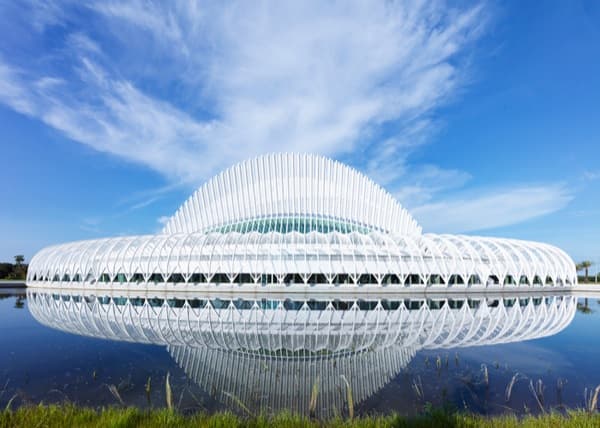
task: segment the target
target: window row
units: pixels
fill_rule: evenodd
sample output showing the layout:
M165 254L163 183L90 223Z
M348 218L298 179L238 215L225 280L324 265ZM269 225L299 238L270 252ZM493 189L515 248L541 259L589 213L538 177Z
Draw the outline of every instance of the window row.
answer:
M354 232L366 234L370 233L373 229L350 222L331 219L327 218L307 217L275 217L256 219L221 226L210 229L206 232L215 232L226 233L231 232L248 233L252 232L265 233L273 232L286 233L297 232L305 234L312 232L328 233L333 232L337 232L347 234Z
M389 285L393 284L414 285L499 285L500 281L496 275L489 275L484 283L478 275L465 276L456 274L450 276L446 282L441 275L436 274L425 276L414 274L407 275L403 278L395 274L376 275L370 274L335 274L331 275L319 274L251 274L247 273L233 274L220 273L212 274L202 274L198 273L189 275L187 280L185 275L176 273L169 275L164 275L157 273L145 276L140 273L129 275L121 273L112 276L105 273L97 277L90 273L84 278L78 274L71 276L69 274L49 276L33 274L32 281L103 283L185 283L196 284L205 283L228 284L328 284L338 285L345 284L364 285L368 284ZM531 279L525 275L521 275L518 279L508 274L503 281L503 285L526 285L530 286L555 285L563 285L572 283L567 277L566 282L559 278L555 281L549 276L543 281L541 277L536 275Z
M154 307L167 306L173 308L180 308L187 306L194 308L203 308L209 306L215 309L226 309L232 306L240 310L248 310L257 307L263 310L273 310L279 308L281 304L285 310L300 310L307 306L311 310L325 310L330 304L335 310L346 311L356 307L364 311L376 310L380 305L383 310L398 310L402 305L408 310L418 310L424 307L434 310L441 309L446 306L451 309L460 309L466 305L473 310L479 308L484 300L488 307L498 307L501 302L504 307L525 306L531 303L535 306L552 303L553 297L506 298L500 299L489 298L479 299L413 299L391 300L386 299L370 300L359 299L353 300L341 300L337 299L329 300L295 300L287 299L283 300L263 299L258 300L236 299L222 299L218 298L208 299L168 299L139 297L85 296L52 294L52 299L56 301L72 301L76 303L84 302L90 304L97 302L103 305L113 304L119 306L129 305L137 307L147 305ZM32 296L36 298L37 294L33 292Z

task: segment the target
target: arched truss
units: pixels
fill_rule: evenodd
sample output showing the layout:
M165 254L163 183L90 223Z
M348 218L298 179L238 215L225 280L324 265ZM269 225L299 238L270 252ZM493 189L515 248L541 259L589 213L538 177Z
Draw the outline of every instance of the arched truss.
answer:
M315 228L342 230L349 228L375 230L402 235L417 235L421 233L421 228L405 209L387 192L363 174L339 162L318 155L279 153L262 156L239 163L212 178L189 198L168 222L163 230L164 234L203 232L218 230L246 230L267 223L271 227L291 229L290 222L300 222L303 230Z
M212 298L189 300L183 299L119 298L41 293L28 291L29 308L34 317L43 324L73 333L124 341L229 350L257 354L312 357L396 346L416 350L473 346L514 342L553 335L565 328L573 320L578 301L575 296L482 298L478 300L466 299L406 299L395 301L372 300L326 301L240 300L228 301Z
M241 162L211 179L188 199L166 225L162 234L149 236L132 236L70 243L46 248L35 255L29 266L27 284L33 286L122 288L151 287L156 283L187 287L187 284L234 285L252 285L249 289L267 286L293 285L292 290L312 286L458 286L495 287L570 285L577 282L575 264L563 251L550 245L514 240L464 236L423 234L420 227L392 196L359 172L338 162L316 155L272 154Z
M390 347L372 352L362 352L317 358L309 360L298 358L273 358L217 349L170 346L169 353L184 370L188 377L220 401L232 408L238 408L240 401L255 413L286 411L295 414L305 414L314 406L314 416L321 418L329 418L342 415L348 399L346 381L351 386L353 402L355 406L374 394L394 378L408 364L415 354L414 349L408 348ZM313 390L318 383L319 391L315 398ZM316 400L316 404L310 405L311 398Z
M575 263L561 250L547 244L505 239L452 235L395 236L374 231L367 233L318 232L302 233L221 232L123 237L70 243L47 248L36 254L29 266L27 282L31 285L50 285L76 288L103 285L136 287L138 283L167 283L177 287L195 284L252 284L259 287L275 287L298 283L310 286L319 284L338 287L379 286L484 287L488 286L513 287L538 287L550 285L562 286L576 283Z
M376 392L399 373L410 361L418 350L498 344L550 336L563 330L574 318L578 299L573 296L532 297L521 293L518 297L425 300L417 296L397 301L377 300L308 300L290 301L261 299L258 295L255 300L185 299L166 294L160 298L128 297L98 297L90 295L49 294L28 290L28 305L33 316L43 324L71 333L116 340L167 345L172 356L189 377L222 402L232 405L240 401L257 412L285 409L299 414L307 411L315 382L320 388L315 412L320 416L339 415L347 402L346 381L352 390L354 403L360 403Z

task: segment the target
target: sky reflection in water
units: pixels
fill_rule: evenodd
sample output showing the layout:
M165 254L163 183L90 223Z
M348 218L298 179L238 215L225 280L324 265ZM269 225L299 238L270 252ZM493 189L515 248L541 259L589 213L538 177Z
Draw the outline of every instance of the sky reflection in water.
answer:
M600 384L595 362L600 360L600 346L597 341L600 313L597 297L587 299L588 313L583 298L531 295L516 299L503 297L477 301L436 299L431 302L405 297L385 302L367 301L354 304L351 299L312 301L243 300L209 299L204 296L163 296L171 299L100 299L90 296L31 293L2 291L0 303L0 337L4 343L0 355L0 406L4 407L14 396L13 404L69 401L94 406L118 404L118 399L110 390L113 384L126 405L165 407L165 376L169 371L176 406L186 412L230 409L243 414L286 409L319 416L348 415L348 384L354 401L355 414L398 412L411 415L422 410L426 403L450 405L483 413L540 411L530 385L542 381L540 400L543 407L584 406L584 390ZM517 374L508 402L506 388ZM144 392L150 378L150 395Z

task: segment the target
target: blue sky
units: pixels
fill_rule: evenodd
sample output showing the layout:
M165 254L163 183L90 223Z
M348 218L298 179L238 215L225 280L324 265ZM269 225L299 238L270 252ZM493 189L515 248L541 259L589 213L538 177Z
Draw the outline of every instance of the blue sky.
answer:
M600 263L600 19L600 4L594 1L502 2L289 2L110 2L88 3L27 0L0 3L0 142L2 157L0 172L0 261L22 252L29 258L43 246L64 241L127 234L154 233L196 187L219 170L247 157L274 151L318 152L348 163L365 172L397 196L427 231L492 235L545 241L562 247L576 260L588 258Z

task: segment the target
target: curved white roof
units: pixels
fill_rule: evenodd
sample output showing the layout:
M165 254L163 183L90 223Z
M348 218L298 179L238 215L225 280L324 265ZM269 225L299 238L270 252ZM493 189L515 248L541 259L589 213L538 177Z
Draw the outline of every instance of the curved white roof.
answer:
M91 287L105 289L137 289L142 282L149 290L156 286L190 290L209 289L254 290L285 287L290 291L305 291L315 287L327 289L402 287L480 287L493 288L567 286L577 283L575 264L562 250L546 244L508 239L453 235L423 234L419 225L390 194L359 172L338 162L316 155L294 154L272 154L239 163L211 179L190 197L170 220L160 235L119 237L69 243L45 248L32 257L26 283L31 286L57 285L62 288Z
M220 173L198 189L179 209L162 230L164 234L202 232L215 230L257 219L298 218L303 219L328 219L383 232L401 235L419 235L422 229L406 210L386 191L363 174L352 168L337 161L313 154L278 153L266 155L241 162Z
M133 297L99 296L95 295L29 291L27 297L29 310L39 322L54 328L82 335L133 342L198 347L269 354L278 351L294 352L306 350L319 355L371 350L396 345L417 349L435 349L500 344L550 336L563 330L573 319L577 306L577 297L569 295L504 294L500 297L459 297L452 295L432 301L421 294L406 294L395 299L342 300L327 298L301 299L288 308L283 297L266 299L260 294L248 299L196 295L179 300L171 293L159 294L159 298L143 296ZM414 308L410 302L419 303ZM335 306L345 304L343 309Z
M236 406L242 401L256 413L280 409L301 413L308 411L315 383L319 382L319 413L324 416L340 415L346 401L346 381L352 386L354 403L359 403L376 392L399 373L421 349L443 349L508 343L550 336L566 329L576 313L578 297L504 293L496 297L465 298L454 294L427 300L423 294L403 295L395 300L327 298L293 300L256 294L249 299L233 299L229 296L160 294L155 297L134 294L129 297L28 291L27 295L29 310L38 321L53 328L81 335L131 342L167 345L170 353L190 378L223 402Z
M63 287L78 287L83 282L99 285L102 281L130 283L156 281L156 275L180 288L187 286L197 287L197 283L224 283L215 277L226 275L225 282L237 286L241 282L261 286L263 273L276 276L268 280L275 285L287 284L289 274L300 274L300 282L339 286L345 283L361 285L407 284L410 276L418 276L410 284L450 285L457 276L459 284L484 285L491 284L564 285L576 282L576 273L572 260L560 249L546 244L508 239L454 235L393 236L379 232L362 233L318 232L303 233L257 232L241 233L235 231L226 233L219 232L121 237L69 243L45 248L31 260L27 280L60 282ZM202 278L196 278L194 274L203 274ZM370 275L366 281L362 275Z

